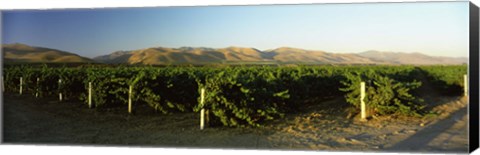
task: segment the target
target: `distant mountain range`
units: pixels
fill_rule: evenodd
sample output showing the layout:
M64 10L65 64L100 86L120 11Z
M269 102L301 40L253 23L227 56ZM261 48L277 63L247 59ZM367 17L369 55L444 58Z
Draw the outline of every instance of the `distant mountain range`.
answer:
M462 57L457 58L447 57L437 57L425 55L417 52L418 53L410 53L388 52L383 52L375 51L371 50L373 51L368 51L360 53L358 54L361 56L365 57L370 58L374 61L386 61L390 63L397 64L417 64L421 65L436 64L459 64L468 63L468 58Z
M34 47L23 44L7 44L2 46L3 61L6 63L64 63L90 63L95 61L91 59L79 56L79 55L59 50L40 47Z
M201 64L218 63L237 64L241 63L256 64L287 64L291 63L314 64L414 64L418 65L439 64L462 64L468 62L468 58L434 57L418 53L406 53L390 52L368 51L356 54L352 53L347 54L327 53L329 52L307 50L287 47L283 47L271 50L261 51L255 48L233 47L215 49L213 48L195 48L189 47L173 48L158 47L129 51L120 51L105 55L93 58L96 61L104 63L149 64L155 65L178 64Z
M354 53L342 54L308 50L286 47L263 51L254 48L236 47L218 48L190 47L172 48L158 47L129 51L119 51L106 55L95 57L91 59L67 52L53 49L38 47L34 47L22 44L8 44L3 46L4 62L60 62L64 63L73 62L86 62L84 63L96 62L112 64L136 64L157 65L180 64L212 64L216 63L231 64L413 64L417 65L438 64L462 64L468 62L468 58L437 57L425 55L420 53L382 52L378 51L368 51L360 53Z
M157 47L131 51L121 51L106 55L93 58L94 60L105 63L116 63L139 64L154 64L158 65L173 64L197 64L220 63L300 63L321 64L344 63L376 63L368 58L362 57L358 55L348 54L336 54L319 51L311 51L299 49L283 47L267 51L262 51L252 48L232 47L216 49L210 48L193 48L189 47L175 48L171 48Z

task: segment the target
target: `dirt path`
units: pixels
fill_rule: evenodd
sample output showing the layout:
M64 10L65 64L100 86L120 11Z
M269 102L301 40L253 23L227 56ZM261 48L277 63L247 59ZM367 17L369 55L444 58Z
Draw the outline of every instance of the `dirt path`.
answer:
M175 147L189 147L266 149L311 150L377 151L400 151L407 150L416 152L429 151L452 152L466 152L468 148L467 124L468 116L466 110L467 98L447 97L435 99L440 103L433 110L439 112L439 116L424 118L416 118L402 117L394 118L384 117L373 119L367 122L361 122L356 118L348 119L346 110L331 109L320 107L310 107L310 111L300 114L289 115L285 118L267 124L261 128L207 128L201 132L198 128L198 114L194 113L165 115L159 115L146 111L132 116L127 114L125 109L118 109L104 112L87 108L83 103L63 103L53 102L54 98L48 99L36 99L26 96L21 97L11 94L5 94L4 107L3 135L5 143L22 144L48 144L95 145ZM341 98L324 102L324 104L345 104Z
M468 142L463 140L468 139L467 133L467 124L468 118L466 114L467 112L467 107L463 107L453 113L447 118L438 121L418 132L414 134L400 142L395 144L389 148L389 150L402 151L420 150L424 150L440 152L455 152L464 150L466 145L468 147Z

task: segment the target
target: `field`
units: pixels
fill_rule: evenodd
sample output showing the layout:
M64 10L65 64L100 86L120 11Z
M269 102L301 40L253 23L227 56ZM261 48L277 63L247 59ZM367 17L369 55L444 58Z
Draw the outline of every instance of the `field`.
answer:
M458 66L274 66L232 66L188 67L102 67L92 66L66 67L48 67L14 66L5 68L4 119L4 141L8 143L21 143L76 144L193 147L279 149L338 150L424 151L467 152L468 142L466 123L467 117L466 108L468 104L463 91L463 77L467 69L466 65ZM365 96L364 100L367 106L368 121L360 121L360 82L366 82ZM205 130L199 130L200 110L204 108L207 114ZM90 87L93 107L89 108L89 91ZM127 111L129 99L132 103L132 114ZM203 107L200 93L204 88ZM59 102L59 93L63 95ZM130 94L129 86L133 88Z

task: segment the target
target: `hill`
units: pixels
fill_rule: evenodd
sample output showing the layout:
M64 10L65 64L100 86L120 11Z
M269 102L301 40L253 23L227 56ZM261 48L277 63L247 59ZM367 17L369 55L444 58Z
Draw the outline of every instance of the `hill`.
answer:
M95 62L88 58L82 57L76 54L54 49L39 47L35 47L23 44L15 43L17 44L3 44L2 49L5 63L90 63Z
M373 51L368 51L360 53L358 54L361 56L375 60L387 61L393 64L413 64L420 65L441 64L457 64L468 63L468 58L464 58L460 57L461 58L445 57L439 57L429 56L424 54L418 53L413 53L391 52L383 52L377 51L371 50Z
M299 63L322 64L382 64L387 63L380 60L374 61L369 58L367 58L354 54L343 54L329 53L322 51L314 51L295 48L286 47L283 47L272 50L268 50L266 53L271 56L272 60L285 63Z
M284 47L265 51L261 51L255 48L235 47L220 48L216 49L199 47L200 48L188 47L174 48L156 47L130 51L119 51L106 55L96 57L92 58L98 62L119 64L120 63L133 64L148 64L155 65L178 64L199 64L222 63L247 63L251 64L278 63L293 63L316 64L366 64L387 63L382 61L373 61L369 58L364 57L354 54L337 54L320 51L313 51L294 48Z
M157 47L153 48L149 48L131 51L122 51L114 52L111 54L92 58L98 62L109 63L143 64L163 65L170 64L198 64L221 63L228 62L257 61L264 61L262 57L262 53L256 49L250 48L231 47L219 49L207 48L196 48L188 47L174 48Z
M419 65L442 64L459 64L468 63L468 58L436 57L418 53L387 52L373 51L368 51L360 53L331 53L323 51L308 50L288 47L283 47L262 51L254 48L238 47L234 46L223 48L189 47L171 48L161 47L157 47L128 51L117 51L107 55L98 56L92 59L86 58L69 52L53 49L41 47L36 47L18 43L16 44L7 44L3 45L4 62L7 63L92 63L97 62L111 64L144 64L148 65L191 64L199 65L206 64L309 64L410 64Z
M106 55L95 57L94 60L104 63L123 64L142 64L157 65L180 64L208 64L215 63L238 64L263 64L267 63L274 64L295 64L299 63L304 64L413 64L417 65L438 64L460 64L468 62L468 58L434 57L418 53L411 53L368 51L360 53L347 53L343 54L335 53L330 53L323 51L318 51L287 47L282 47L274 49L263 51L253 48L237 47L217 48L219 49L200 47L196 48L192 47L170 48L162 47L156 47L130 51L119 51Z

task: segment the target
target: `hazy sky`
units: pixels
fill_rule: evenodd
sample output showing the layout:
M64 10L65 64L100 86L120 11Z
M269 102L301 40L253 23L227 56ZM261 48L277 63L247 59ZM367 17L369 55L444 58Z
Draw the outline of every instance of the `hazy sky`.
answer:
M68 10L2 11L2 43L23 43L31 45L58 49L76 53L83 56L92 57L106 54L120 50L131 50L152 47L180 47L184 46L221 48L230 46L253 47L262 50L271 49L284 46L331 52L354 53L372 50L402 52L417 52L437 56L443 56L468 57L468 25L468 2L393 3L335 4L299 5L231 6L193 7L124 8L114 9L86 9Z

